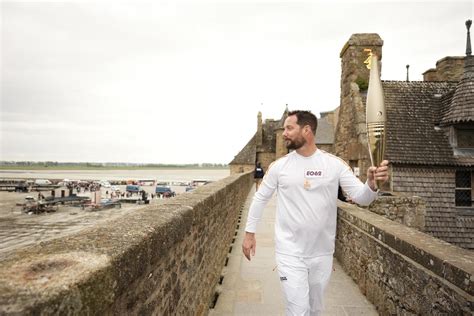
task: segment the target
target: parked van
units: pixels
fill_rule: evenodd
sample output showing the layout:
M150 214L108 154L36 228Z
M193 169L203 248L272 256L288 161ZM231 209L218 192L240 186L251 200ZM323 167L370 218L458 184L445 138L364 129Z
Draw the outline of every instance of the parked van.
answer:
M127 185L126 188L126 192L137 193L141 191L141 187L138 185Z
M174 196L177 194L168 186L157 186L155 189L155 193L161 195L168 197L169 196Z

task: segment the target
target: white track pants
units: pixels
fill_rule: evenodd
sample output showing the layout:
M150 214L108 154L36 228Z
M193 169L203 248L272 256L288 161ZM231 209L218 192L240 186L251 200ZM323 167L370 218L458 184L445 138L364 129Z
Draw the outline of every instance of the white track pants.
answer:
M286 315L309 316L316 316L321 314L323 310L323 297L324 291L329 281L332 269L333 255L320 256L311 258L302 258L280 254L276 254L276 260L282 288L284 296L286 300Z

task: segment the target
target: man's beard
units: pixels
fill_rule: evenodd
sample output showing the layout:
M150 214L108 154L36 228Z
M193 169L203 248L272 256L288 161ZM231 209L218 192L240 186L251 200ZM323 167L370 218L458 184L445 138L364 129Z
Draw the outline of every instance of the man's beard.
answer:
M300 137L294 140L288 140L290 139L285 140L285 144L287 149L292 150L296 150L302 147L306 142L304 138L302 137Z

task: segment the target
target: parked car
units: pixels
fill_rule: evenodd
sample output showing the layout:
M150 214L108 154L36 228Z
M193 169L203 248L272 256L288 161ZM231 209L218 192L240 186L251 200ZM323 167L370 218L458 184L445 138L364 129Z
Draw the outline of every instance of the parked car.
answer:
M44 179L37 179L34 181L34 185L39 186L48 186L52 185L52 182L50 180Z
M164 197L172 197L176 195L176 193L168 186L156 186L155 191L155 192L157 195L161 195Z
M127 185L126 188L126 192L134 193L138 193L142 190L140 186L138 185Z

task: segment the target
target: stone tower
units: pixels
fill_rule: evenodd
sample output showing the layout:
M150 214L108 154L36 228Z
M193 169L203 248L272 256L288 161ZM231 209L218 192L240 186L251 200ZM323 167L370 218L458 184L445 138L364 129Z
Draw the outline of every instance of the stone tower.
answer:
M256 138L256 142L257 150L261 148L262 144L263 131L262 130L262 114L259 110L257 117L257 127Z
M339 117L336 128L335 139L335 154L345 160L353 168L359 168L361 181L365 181L366 176L365 173L370 164L369 152L367 146L365 104L370 70L367 67L365 62L369 56L368 49L382 60L382 48L383 42L379 35L373 33L367 34L353 34L348 41L343 47L340 54L341 62L341 88Z
M287 149L283 138L284 126L284 122L286 119L288 115L288 106L287 104L284 112L280 120L279 125L275 130L276 136L275 160L280 158L284 156L288 153L288 149Z

